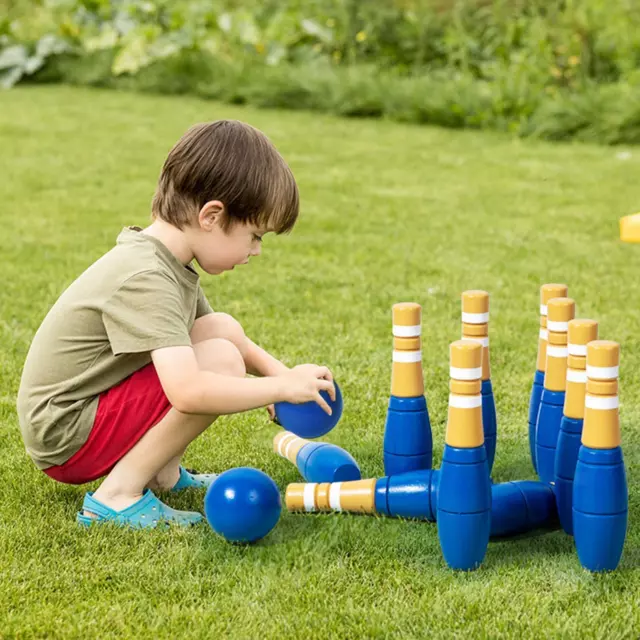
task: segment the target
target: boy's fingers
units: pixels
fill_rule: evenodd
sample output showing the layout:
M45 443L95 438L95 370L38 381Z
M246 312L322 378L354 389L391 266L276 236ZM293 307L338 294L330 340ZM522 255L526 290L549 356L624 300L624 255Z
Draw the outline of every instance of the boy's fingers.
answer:
M315 397L315 401L328 415L332 415L332 411L330 407L326 401L322 397L319 392L318 392Z
M324 379L318 380L320 390L327 391L332 401L335 401L336 394L335 390L335 386L333 382Z
M331 372L326 366L321 366L319 367L318 368L317 377L319 377L330 381L334 380Z

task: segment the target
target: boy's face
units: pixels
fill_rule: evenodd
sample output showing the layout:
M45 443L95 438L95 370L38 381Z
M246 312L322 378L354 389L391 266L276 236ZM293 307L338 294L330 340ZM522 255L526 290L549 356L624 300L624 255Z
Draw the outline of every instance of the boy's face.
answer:
M225 232L221 225L221 215L214 215L209 218L201 219L199 227L194 230L191 243L194 256L200 266L206 273L214 275L231 270L237 265L247 264L251 256L260 256L262 237L268 230L252 224L235 223Z

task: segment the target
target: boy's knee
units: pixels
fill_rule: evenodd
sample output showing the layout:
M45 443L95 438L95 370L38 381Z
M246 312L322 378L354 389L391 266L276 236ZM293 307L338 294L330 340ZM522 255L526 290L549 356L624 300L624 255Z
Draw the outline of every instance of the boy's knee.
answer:
M195 344L204 340L219 339L223 339L228 341L235 345L242 356L245 356L247 345L247 339L243 328L239 322L229 314L221 312L216 312L199 318L195 323L191 333L192 342Z
M237 346L229 340L220 338L212 338L193 345L195 351L199 366L203 369L217 373L239 377L243 377L247 374L244 359Z

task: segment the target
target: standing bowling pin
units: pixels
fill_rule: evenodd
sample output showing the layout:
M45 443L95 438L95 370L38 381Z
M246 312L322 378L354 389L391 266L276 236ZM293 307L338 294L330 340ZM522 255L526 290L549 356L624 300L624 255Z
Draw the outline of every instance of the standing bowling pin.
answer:
M279 433L274 437L273 446L275 452L291 461L297 467L304 479L310 482L332 482L357 480L362 477L357 463L349 453L336 445L320 442L311 442L295 435L294 433L284 431Z
M596 320L570 320L568 327L568 360L565 402L556 451L554 477L558 511L562 527L567 534L572 535L572 505L573 483L580 445L583 423L587 376L586 367L587 343L597 339L598 327Z
M555 298L548 301L548 318L547 322L548 338L545 378L538 416L536 432L536 456L537 470L540 480L547 483L553 483L555 470L555 457L565 398L568 350L568 322L575 317L575 302L569 298Z
M476 341L483 347L482 366L482 384L481 388L482 402L482 413L485 449L486 449L489 470L491 474L496 450L497 424L496 409L490 374L489 340L488 333L489 311L489 295L486 291L470 290L462 293L462 339Z
M628 512L628 498L626 477L620 438L618 388L619 344L609 341L593 341L587 346L587 381L584 424L573 488L573 526L575 542L579 559L583 567L593 572L615 570L620 560L626 535Z
M482 348L479 343L462 340L450 344L450 389L448 418L438 494L437 516L439 541L446 562L451 569L472 570L480 566L486 553L490 532L491 504L491 485L485 447L482 420L481 376L482 372Z
M424 389L421 349L421 306L415 303L398 303L393 306L393 356L390 400L386 419L383 449L385 475L392 475L420 469L430 469L432 464L432 435Z
M536 451L536 425L543 388L546 365L546 355L548 338L547 323L547 306L549 299L567 296L568 288L565 284L543 284L540 290L540 324L536 370L529 403L529 442L531 459L535 471L537 472Z

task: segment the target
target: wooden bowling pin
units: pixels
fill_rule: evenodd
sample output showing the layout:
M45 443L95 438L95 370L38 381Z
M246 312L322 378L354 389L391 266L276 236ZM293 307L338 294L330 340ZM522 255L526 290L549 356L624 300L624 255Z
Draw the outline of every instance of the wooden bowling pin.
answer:
M481 389L482 365L482 346L476 342L461 340L450 344L450 389L448 419L438 494L437 518L439 539L444 558L449 567L460 570L472 570L480 566L486 553L490 532L491 502L491 485L484 442Z
M431 428L424 390L421 347L421 306L415 303L398 303L393 306L393 355L390 399L385 426L383 450L384 469L387 476L419 469L430 469L432 464L432 439Z
M330 482L356 480L361 478L360 470L356 461L347 451L335 445L321 442L312 442L299 437L290 432L283 431L274 436L273 447L275 452L293 463L308 482Z
M286 489L285 502L289 512L341 512L378 515L435 522L437 517L437 505L440 470L420 470L363 482L345 482L326 485L297 483L291 484ZM490 536L498 538L528 533L540 529L550 530L558 527L558 519L553 489L547 484L534 481L517 481L492 485L491 529Z
M554 477L558 511L561 524L565 532L572 536L572 505L573 483L582 434L587 377L586 366L587 343L597 339L598 329L597 321L578 319L568 322L568 353L565 402L556 451Z
M628 512L628 496L625 467L621 447L618 390L619 360L619 344L609 341L593 341L587 345L587 380L584 423L573 488L573 522L574 538L579 559L583 567L593 572L610 571L617 567L621 557L626 536Z
M474 290L462 292L462 339L478 342L483 348L482 363L482 380L481 387L484 440L488 463L489 471L491 473L495 457L497 433L497 422L495 402L492 386L490 365L488 324L489 320L489 295L486 291Z
M548 338L545 378L536 427L536 461L539 478L544 482L550 483L554 481L556 451L565 398L568 350L568 322L575 317L575 302L570 298L554 298L548 301L548 318L547 322Z
M530 453L533 466L537 472L536 453L536 425L543 388L546 365L546 356L548 339L547 320L547 306L550 299L567 296L568 288L565 284L551 284L543 284L540 290L540 323L536 369L529 404L529 439Z

